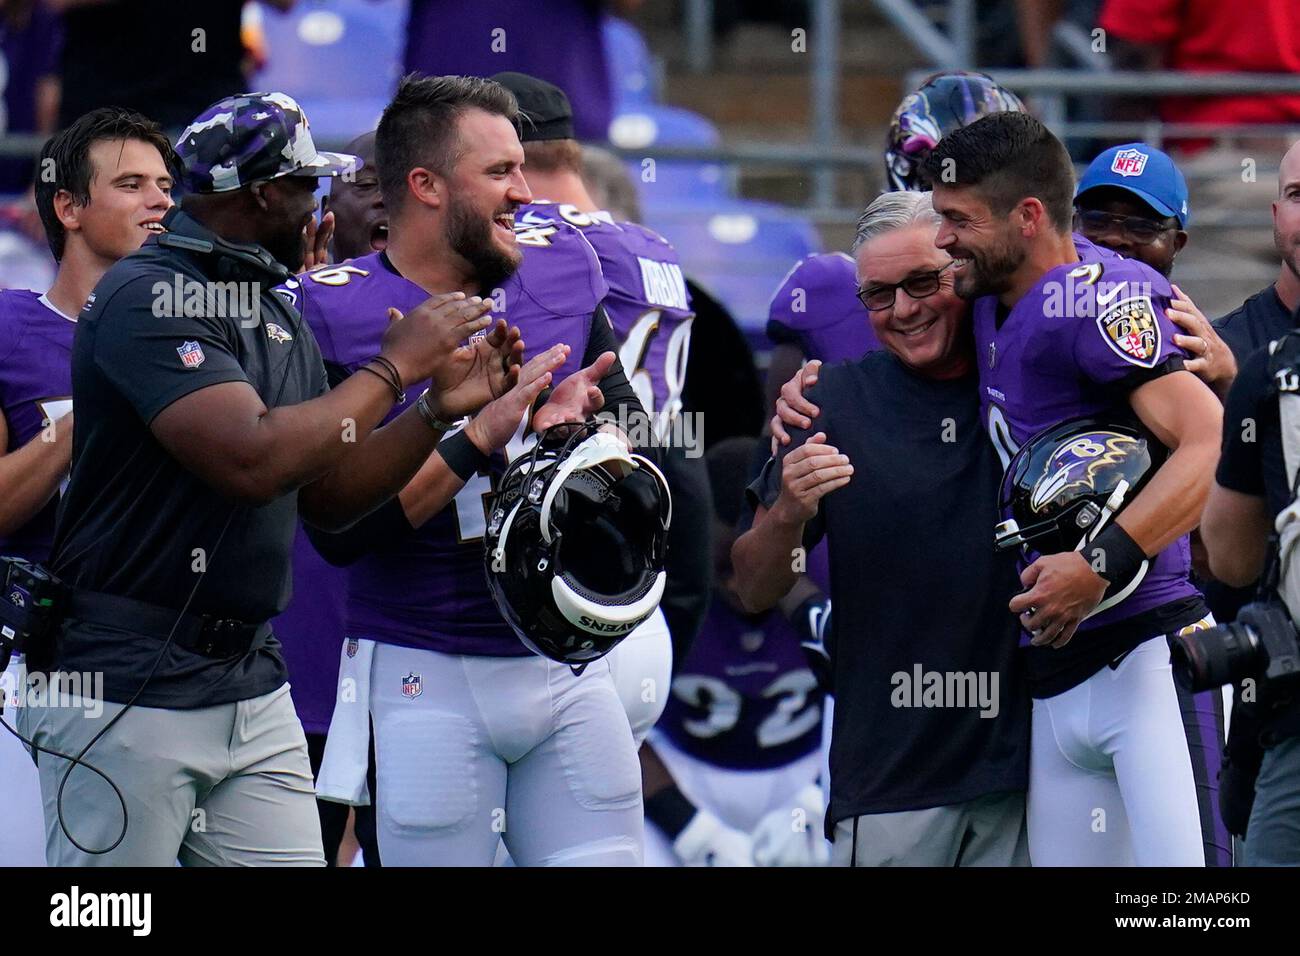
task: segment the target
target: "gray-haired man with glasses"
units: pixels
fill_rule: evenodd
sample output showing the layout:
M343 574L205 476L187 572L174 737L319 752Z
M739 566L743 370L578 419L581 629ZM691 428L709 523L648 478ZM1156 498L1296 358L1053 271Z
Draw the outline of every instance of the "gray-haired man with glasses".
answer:
M1024 865L1027 861L1023 794L1027 783L1028 710L1015 624L1004 603L1018 587L1014 565L990 546L1001 467L980 426L974 350L967 304L953 293L952 259L933 244L939 223L928 194L903 192L881 195L863 213L854 247L863 315L884 348L855 361L824 367L806 397L816 406L752 487L753 523L732 548L737 590L749 611L771 608L795 584L801 551L826 536L830 551L835 707L831 744L831 797L826 826L839 865Z

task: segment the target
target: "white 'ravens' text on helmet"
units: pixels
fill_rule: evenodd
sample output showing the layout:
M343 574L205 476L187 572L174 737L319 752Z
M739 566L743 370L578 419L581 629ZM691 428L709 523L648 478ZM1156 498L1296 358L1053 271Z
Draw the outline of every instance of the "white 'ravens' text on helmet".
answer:
M593 420L579 427L560 448L543 441L511 463L489 505L485 561L489 586L499 610L529 649L560 662L580 667L605 655L653 612L662 597L665 581L664 560L672 504L667 483L657 467L645 457L631 453L617 436L598 430L601 422Z

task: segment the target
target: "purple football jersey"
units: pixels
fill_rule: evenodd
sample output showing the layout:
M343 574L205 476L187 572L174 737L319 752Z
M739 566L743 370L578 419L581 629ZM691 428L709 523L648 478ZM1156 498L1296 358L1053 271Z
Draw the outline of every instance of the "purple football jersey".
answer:
M491 467L468 481L452 503L411 535L362 558L348 569L347 636L457 654L484 656L522 656L530 653L500 616L488 590L483 565L486 502L496 477L504 471L506 457L495 455ZM571 345L571 354L552 379L557 383L581 367L594 310L607 291L595 253L575 228L553 222L539 235L519 235L524 257L519 271L494 292L494 315L520 327L528 359L558 343ZM430 297L426 291L396 272L382 252L307 274L285 289L315 332L325 360L353 371L378 353L390 305L406 313ZM416 400L428 382L407 384L408 405ZM405 409L396 405L386 421ZM517 441L509 451L521 451Z
M56 420L71 410L71 350L76 323L57 312L42 295L24 290L0 290L0 405L8 430L7 454L31 442L52 420ZM57 494L25 525L7 536L0 536L0 553L36 561L47 561L51 547L58 499Z
M527 230L545 226L548 221L560 220L579 229L595 250L609 290L603 304L620 343L620 361L644 408L654 417L660 435L680 412L688 357L693 314L678 254L669 242L654 231L634 223L616 222L608 211L582 212L571 205L539 202L522 207L516 216L519 227Z
M292 699L305 732L322 735L328 731L336 697L347 606L347 570L329 565L317 552L300 525L296 532L292 559L293 596L286 610L272 621L273 633L280 642L288 671Z
M1144 264L1095 245L1077 235L1073 238L1081 261L1050 269L1015 305L999 327L997 297L980 298L974 305L974 328L979 369L982 418L1005 465L1021 444L1043 429L1078 416L1112 413L1131 416L1125 381L1141 382L1143 374L1184 353L1172 341L1179 330L1165 314L1172 293L1167 279ZM1155 556L1144 580L1129 598L1087 620L1079 629L1084 632L1198 593L1189 580L1190 550L1186 535Z
M754 770L782 766L815 751L820 745L823 695L804 658L797 633L778 610L752 617L739 615L720 595L714 597L702 628L672 682L669 700L657 725L679 749L710 764L731 769Z
M868 312L858 299L854 260L843 252L811 255L796 264L772 296L766 334L775 343L789 342L798 345L808 359L819 359L828 364L835 364L845 360L856 361L866 353L881 348L870 325Z

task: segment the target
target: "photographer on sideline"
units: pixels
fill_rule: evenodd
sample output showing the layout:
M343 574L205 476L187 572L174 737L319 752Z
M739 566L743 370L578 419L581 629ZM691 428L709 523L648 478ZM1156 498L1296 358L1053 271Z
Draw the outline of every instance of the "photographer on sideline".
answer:
M1295 671L1280 675L1278 664L1298 654L1294 622L1300 619L1300 558L1295 550L1300 514L1295 498L1297 467L1300 463L1300 367L1300 334L1292 332L1256 351L1244 363L1227 397L1221 458L1202 520L1201 531L1213 575L1232 586L1245 587L1264 576L1257 604L1244 607L1235 624L1194 635L1191 669L1210 682L1215 670L1238 685L1225 772L1224 818L1235 833L1245 826L1244 865L1300 866L1300 704L1295 699ZM1251 777L1258 768L1251 808ZM1229 635L1249 639L1230 646ZM1234 773L1239 777L1231 787L1225 776Z

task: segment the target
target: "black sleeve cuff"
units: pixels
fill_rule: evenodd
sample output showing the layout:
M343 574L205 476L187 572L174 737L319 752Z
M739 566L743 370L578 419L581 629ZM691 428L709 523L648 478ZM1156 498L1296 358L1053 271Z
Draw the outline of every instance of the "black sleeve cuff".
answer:
M674 784L646 799L644 804L645 816L649 819L672 841L685 829L697 811L695 807Z
M436 451L452 471L463 481L468 481L481 470L487 467L490 457L479 450L462 429L462 430L440 441Z

